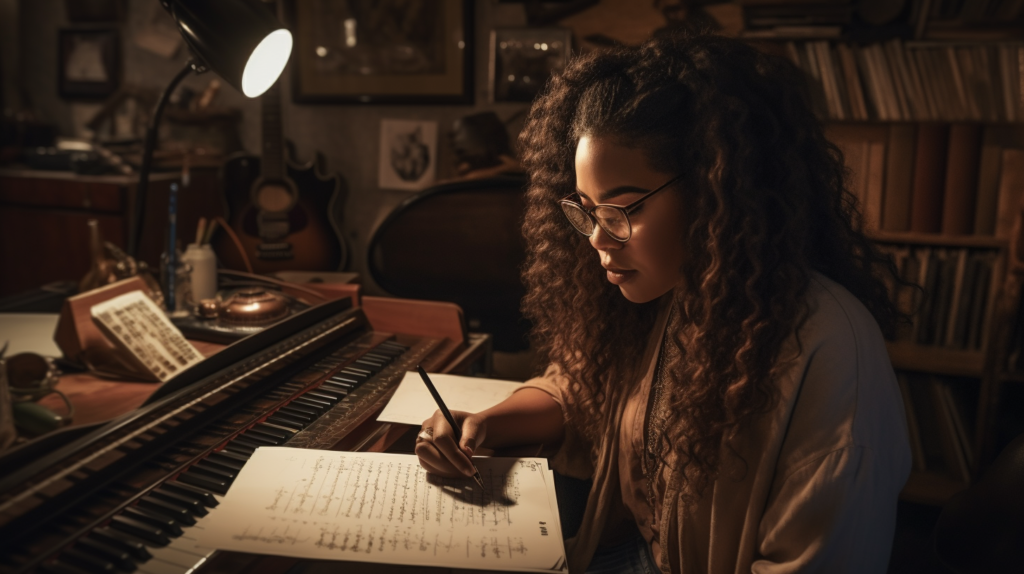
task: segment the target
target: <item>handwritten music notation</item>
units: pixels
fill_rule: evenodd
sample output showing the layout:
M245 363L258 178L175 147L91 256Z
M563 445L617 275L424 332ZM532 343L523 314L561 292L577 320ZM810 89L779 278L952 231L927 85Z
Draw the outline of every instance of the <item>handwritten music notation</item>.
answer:
M562 570L565 563L552 475L544 459L476 458L485 487L482 491L471 479L446 479L427 474L412 455L337 452L273 447L258 449L240 473L204 533L204 544L221 549L309 558L489 569L536 571Z

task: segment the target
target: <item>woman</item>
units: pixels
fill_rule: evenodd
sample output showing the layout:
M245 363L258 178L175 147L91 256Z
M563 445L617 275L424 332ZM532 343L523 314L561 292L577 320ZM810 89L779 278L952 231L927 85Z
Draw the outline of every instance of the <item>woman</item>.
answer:
M529 443L557 445L551 466L560 473L593 481L579 531L566 544L571 571L759 572L883 572L888 564L898 495L910 471L910 457L901 399L882 336L899 318L882 279L897 281L892 265L864 237L854 198L846 188L841 153L825 138L808 105L796 67L729 38L691 34L655 39L638 48L615 49L575 59L535 102L520 140L530 181L524 231L529 248L524 309L533 322L537 348L551 366L500 405L478 414L457 413L464 432L459 445L439 414L426 421L416 451L427 471L447 476L470 475L474 449Z

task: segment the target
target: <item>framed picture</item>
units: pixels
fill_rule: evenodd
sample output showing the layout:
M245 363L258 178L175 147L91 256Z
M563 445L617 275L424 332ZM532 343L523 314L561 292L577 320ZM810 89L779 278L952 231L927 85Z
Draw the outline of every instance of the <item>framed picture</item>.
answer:
M379 167L379 187L383 189L395 189L413 191L419 191L431 185L436 178L438 122L434 121L404 120L383 119L381 123Z
M69 99L102 99L113 93L118 88L120 71L119 34L116 29L61 29L59 33L58 91L61 97Z
M571 54L571 30L563 28L499 28L492 30L490 40L489 82L491 102L529 102L538 94L552 72L563 70Z
M296 40L292 58L293 98L296 102L436 104L469 104L473 103L472 57L473 53L472 0L385 0L378 2L350 2L343 0L291 0L289 4L290 22Z

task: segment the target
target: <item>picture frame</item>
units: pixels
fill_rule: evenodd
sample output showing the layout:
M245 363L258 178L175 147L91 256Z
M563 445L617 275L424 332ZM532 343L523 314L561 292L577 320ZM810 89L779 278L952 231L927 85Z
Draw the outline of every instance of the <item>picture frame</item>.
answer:
M290 0L287 6L290 26L295 37L295 47L292 53L293 100L298 103L373 104L472 104L474 92L473 79L473 0L407 0L397 7L394 2L370 2L354 3L341 0Z
M120 50L118 29L59 29L58 64L58 92L61 97L67 99L102 99L110 95L117 89L120 79Z
M438 150L438 121L425 120L381 119L379 150L378 188L410 191L419 191L428 187L435 182Z
M490 41L488 75L489 98L491 102L530 102L536 97L552 73L564 69L571 55L572 33L568 28L547 27L543 28L496 28L491 32Z

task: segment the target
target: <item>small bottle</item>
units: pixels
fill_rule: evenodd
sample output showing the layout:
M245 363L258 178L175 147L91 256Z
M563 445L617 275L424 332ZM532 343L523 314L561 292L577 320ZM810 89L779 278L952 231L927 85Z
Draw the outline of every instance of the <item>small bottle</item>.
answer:
M217 287L216 258L211 246L207 244L190 243L181 259L191 266L191 283L193 300L197 303L203 299L215 298Z

